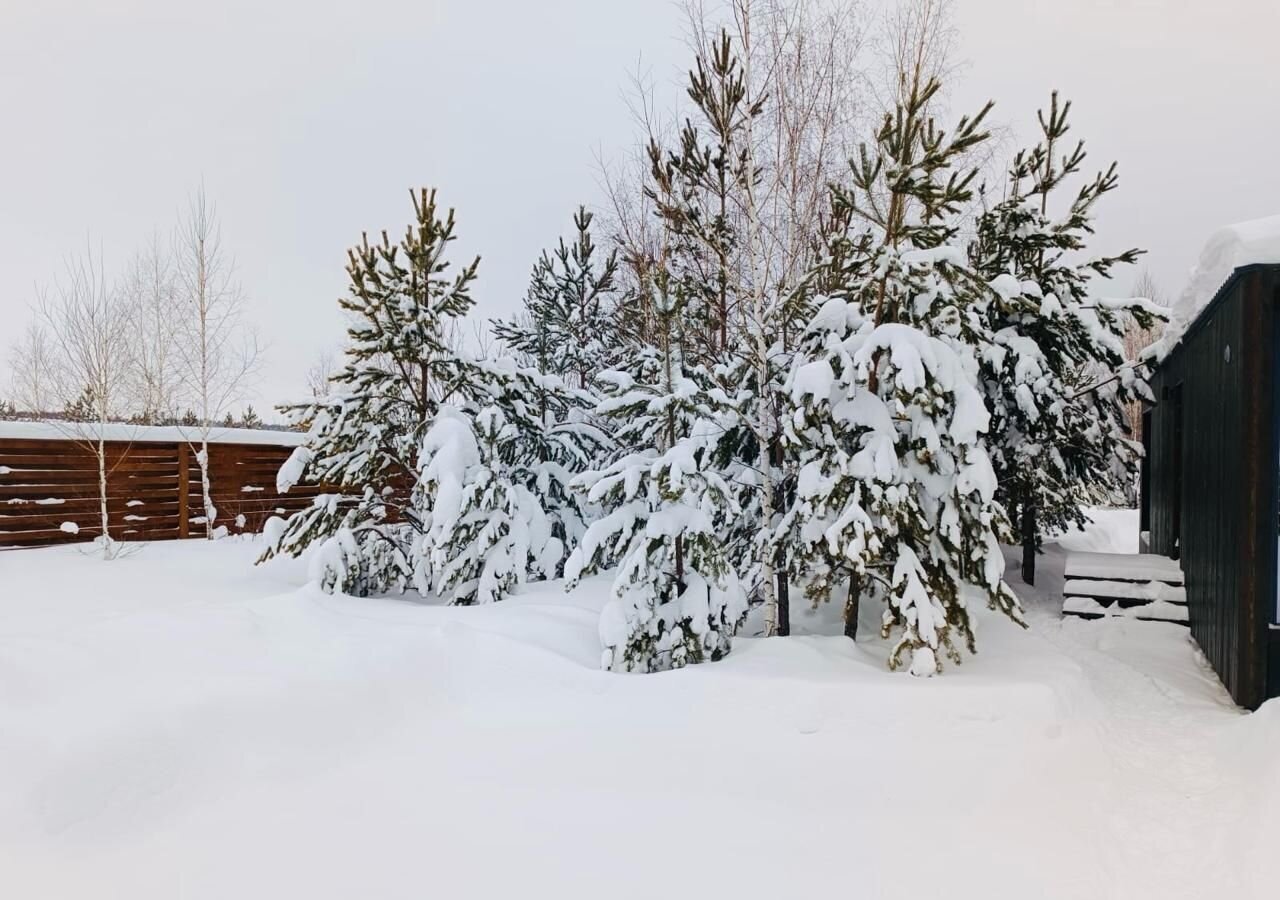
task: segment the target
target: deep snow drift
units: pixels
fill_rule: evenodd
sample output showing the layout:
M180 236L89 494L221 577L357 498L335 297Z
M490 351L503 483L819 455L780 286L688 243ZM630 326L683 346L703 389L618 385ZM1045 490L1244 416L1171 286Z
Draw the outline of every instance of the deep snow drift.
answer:
M257 544L232 540L156 544L109 564L69 547L0 553L0 896L19 898L211 898L706 897L1069 898L1270 897L1280 871L1280 703L1247 717L1234 709L1178 626L1126 621L1060 621L1062 552L1051 546L1037 592L1026 592L1029 632L997 616L982 617L978 656L930 681L887 672L870 609L857 646L837 635L836 609L794 613L799 637L739 640L727 661L652 676L600 672L597 622L608 579L590 579L569 595L543 584L492 607L452 609L395 599L353 599L298 587L306 564L287 561L252 569ZM1133 514L1105 512L1098 527L1064 542L1075 550L1132 550Z

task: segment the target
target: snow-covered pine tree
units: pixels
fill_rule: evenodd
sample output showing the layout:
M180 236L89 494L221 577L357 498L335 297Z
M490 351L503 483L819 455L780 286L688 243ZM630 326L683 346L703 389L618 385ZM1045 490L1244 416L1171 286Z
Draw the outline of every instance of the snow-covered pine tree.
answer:
M580 495L568 489L573 476L606 462L604 453L610 442L591 414L600 398L594 380L597 373L613 368L625 349L615 313L616 254L609 254L601 263L591 233L592 215L581 207L574 218L576 237L571 247L561 240L555 254L543 253L535 265L522 312L514 321L493 321L493 333L520 364L516 373L489 371L491 380L521 389L532 409L510 417L520 428L520 459L515 476L539 497L552 522L553 534L570 550L582 536L590 515Z
M998 539L1008 531L1004 512L995 500L996 482L982 435L990 420L977 385L978 356L990 343L980 311L993 292L968 269L963 251L951 246L957 209L970 198L973 174L954 170L962 155L986 137L980 125L989 107L946 134L925 112L939 86L936 81L913 87L894 113L886 116L872 147L864 145L851 165L851 184L834 189L833 204L849 231L837 242L819 281L831 294L809 326L788 383L795 408L787 432L800 457L796 504L787 521L796 570L820 596L829 591L836 574L854 575L846 616L856 616L860 598L884 598L883 635L902 630L888 658L893 669L907 661L913 675L930 675L940 670L942 653L959 662L961 644L975 650L970 612L979 601L1019 619L1019 602L1003 581L1004 562Z
M562 238L553 255L544 252L535 265L522 316L514 322L493 322L494 335L514 353L518 353L542 372L558 376L578 389L590 390L595 373L614 367L620 349L613 297L617 268L616 251L601 258L591 234L592 214L581 206L574 217L575 238L570 246Z
M1150 396L1140 370L1125 358L1124 335L1131 322L1148 329L1163 314L1147 300L1106 300L1098 295L1099 282L1110 278L1115 265L1134 263L1141 251L1132 248L1114 256L1087 257L1097 201L1118 186L1115 163L1082 184L1063 209L1052 209L1051 198L1080 169L1086 158L1083 141L1065 148L1070 101L1060 104L1055 91L1047 111L1038 113L1041 141L1014 156L1005 198L980 215L969 255L975 270L999 292L999 300L983 306L995 345L980 357L983 388L992 419L987 439L998 484L998 499L1018 515L1023 546L1023 580L1034 583L1035 557L1044 535L1088 522L1085 507L1122 493L1136 471L1142 448L1128 436L1125 405Z
M704 465L713 465L730 488L742 513L727 524L721 539L740 580L758 594L765 607L765 631L769 634L789 634L788 574L773 533L793 482L780 439L779 419L789 354L780 342L803 286L771 282L763 242L759 168L756 164L752 129L766 98L751 85L748 53L723 30L697 56L686 91L695 111L680 130L678 150L667 152L655 140L649 145L650 181L647 192L669 242L663 263L683 304L676 337L687 376L727 399L736 416L721 417L721 437L704 453Z
M475 408L476 433L487 467L508 485L505 490L515 495L530 512L531 527L540 535L543 526L537 520L545 516L549 539L534 543L527 559L528 575L552 579L561 576L566 554L580 542L593 512L571 488L573 478L599 464L612 442L588 414L596 395L567 386L559 377L518 365L512 359L476 360L477 386L468 409ZM493 422L502 422L502 428L494 431Z
M296 450L277 475L281 492L304 479L333 488L283 523L273 519L264 560L281 553L297 556L312 545L322 545L314 557L314 574L324 588L363 595L415 585L425 593L431 580L417 545L426 529L433 495L418 488L419 453L441 406L469 381L468 365L448 346L448 327L472 308L471 286L479 264L479 257L450 277L446 250L455 238L453 209L441 220L434 190L413 194L415 222L397 244L384 231L380 242L370 243L367 236L348 253L349 293L338 302L351 319L344 367L333 377L330 395L286 411L311 424L307 442Z
M519 375L511 372L500 375L503 397L471 414L455 408L442 407L423 441L417 492L423 497L418 505L429 510L424 521L425 531L418 550L437 594L448 595L455 605L493 602L529 576L554 577L566 551L562 540L553 533L553 520L548 516L538 495L518 476L523 457L522 429L508 419L507 412L525 409L523 400L513 407L501 400L508 399Z
M588 501L606 510L590 527L564 567L570 585L586 574L616 566L611 600L601 616L604 668L632 671L655 671L723 657L747 611L746 596L721 539L738 511L732 489L713 464L727 422L739 418L722 392L705 388L705 374L686 364L676 332L685 308L666 271L654 278L654 325L657 346L634 348L625 371L604 372L600 377L606 394L596 413L612 427L621 454L608 466L582 475L575 482Z
M687 335L684 350L691 361L711 367L723 361L741 313L736 272L741 240L735 222L740 216L743 189L759 175L751 167L747 142L749 122L760 113L760 104L750 102L743 66L727 31L698 53L686 90L699 119L687 118L680 132L678 149L669 153L653 140L649 148L652 183L648 191L669 238L667 267L675 281L671 288L684 298L685 321L680 324Z

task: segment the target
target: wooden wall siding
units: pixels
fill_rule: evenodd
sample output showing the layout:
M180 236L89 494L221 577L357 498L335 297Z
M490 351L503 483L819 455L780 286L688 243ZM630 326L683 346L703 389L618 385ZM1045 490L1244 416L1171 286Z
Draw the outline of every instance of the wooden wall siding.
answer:
M94 540L100 533L97 457L90 449L73 440L33 440L0 438L0 549ZM204 536L200 473L195 454L185 443L107 442L109 526L113 537L124 540L161 540ZM231 533L258 532L271 515L287 515L309 505L321 488L300 484L283 495L276 492L276 473L293 448L267 445L218 443L209 445L211 493L217 512L214 526L226 526ZM63 523L74 522L80 530L72 535L60 530Z
M1267 695L1267 626L1275 597L1277 458L1272 384L1275 352L1274 319L1278 267L1240 269L1153 376L1152 386L1158 401L1151 411L1148 508L1151 552L1175 555L1175 519L1181 523L1178 553L1184 573L1192 634L1237 703L1255 709ZM1183 424L1180 441L1176 436L1176 398L1180 390ZM1182 477L1176 477L1180 452Z

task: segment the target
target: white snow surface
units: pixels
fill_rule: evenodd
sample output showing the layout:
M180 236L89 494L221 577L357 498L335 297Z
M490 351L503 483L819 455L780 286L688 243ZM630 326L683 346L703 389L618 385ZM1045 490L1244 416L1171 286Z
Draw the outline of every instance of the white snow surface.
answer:
M1161 581L1179 584L1183 582L1183 574L1177 561L1161 555L1112 552L1096 552L1084 551L1070 553L1065 562L1066 578L1141 581Z
M1104 598L1159 601L1186 604L1185 587L1167 584L1162 581L1141 581L1075 580L1068 575L1064 588L1065 595Z
M1136 551L1136 515L1109 512L1093 527L1047 547L1035 592L1010 575L1027 608L1028 632L997 616L979 614L979 654L932 680L887 672L874 609L867 609L857 644L839 636L838 604L812 612L796 601L791 639L739 638L727 660L649 676L601 672L597 625L611 579L591 577L567 595L558 583L528 586L502 603L457 609L401 598L356 599L305 587L305 559L252 567L262 543L242 538L149 544L108 564L74 546L0 553L0 896L30 898L238 898L547 898L760 897L1136 898L1273 897L1280 868L1280 702L1247 716L1235 709L1179 626L1123 619L1061 620L1064 551Z
M1202 250L1197 264L1192 268L1187 285L1173 304L1170 324L1158 344L1158 353L1164 353L1176 345L1182 334L1208 304L1237 268L1248 265L1280 263L1280 214L1223 227L1210 237Z
M69 439L81 440L101 438L108 441L131 442L182 442L199 443L201 438L200 428L183 426L145 426L122 423L110 423L106 424L32 421L0 421L0 438L15 439L59 440ZM215 427L209 431L208 442L215 443L289 446L300 446L308 436L303 432Z

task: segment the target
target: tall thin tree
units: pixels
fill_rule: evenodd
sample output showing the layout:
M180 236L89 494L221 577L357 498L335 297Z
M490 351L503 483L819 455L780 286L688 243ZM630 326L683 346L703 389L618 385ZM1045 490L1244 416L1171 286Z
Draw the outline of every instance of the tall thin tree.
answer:
M198 423L187 439L195 450L200 472L203 514L200 518L208 538L214 537L217 511L212 499L209 464L209 437L219 420L244 398L258 369L260 349L255 335L244 318L245 296L235 276L234 263L223 247L217 212L201 187L191 199L188 210L175 235L174 257L182 311L176 352L182 389L194 409Z
M65 408L80 405L84 411L73 420L54 420L54 425L94 456L97 467L100 544L105 560L119 555L120 545L110 534L108 478L113 467L107 446L107 428L123 406L131 379L133 339L129 315L121 293L107 283L100 258L91 251L67 261L63 278L55 280L51 291L41 292L37 316L48 341L42 353L47 353L47 371L38 384L38 392L24 401L34 408L56 405Z

